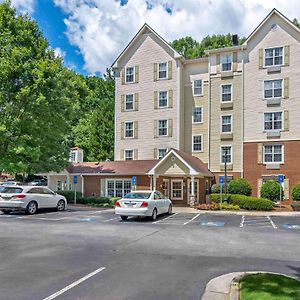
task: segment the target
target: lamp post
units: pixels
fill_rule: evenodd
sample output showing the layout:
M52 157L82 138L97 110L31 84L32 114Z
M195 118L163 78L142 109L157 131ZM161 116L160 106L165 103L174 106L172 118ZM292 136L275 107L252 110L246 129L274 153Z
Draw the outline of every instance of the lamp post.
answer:
M224 201L227 202L227 162L228 156L227 152L228 150L227 148L223 149L225 150L224 156L225 162L225 190Z

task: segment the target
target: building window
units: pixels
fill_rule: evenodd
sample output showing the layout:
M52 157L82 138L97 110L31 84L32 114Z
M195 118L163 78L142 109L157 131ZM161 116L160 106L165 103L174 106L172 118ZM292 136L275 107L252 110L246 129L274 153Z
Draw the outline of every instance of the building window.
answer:
M134 67L127 67L126 70L126 83L133 83L134 81Z
M107 180L106 183L106 196L109 197L123 197L127 194L131 192L131 180L127 179L123 180L121 179L118 179L114 180Z
M160 108L164 108L168 107L168 92L166 91L161 91L157 94L159 94L158 97L159 95L158 100L158 107Z
M196 123L202 123L202 107L193 107L193 121L194 125Z
M282 130L282 112L277 112L273 113L265 113L264 116L264 130Z
M232 54L226 54L221 56L221 70L224 71L231 71L232 69Z
M228 84L224 85L221 85L221 102L231 102L232 100L232 84Z
M167 152L167 148L160 148L162 149L158 149L158 159L162 159L166 154Z
M202 135L194 135L193 138L193 152L198 152L202 151Z
M167 64L166 62L164 63L159 63L158 66L158 79L167 79Z
M278 48L273 48L265 49L265 66L275 66L282 65L283 63L283 47L276 47Z
M61 191L63 186L62 181L57 181L56 187L56 191Z
M194 80L193 83L193 95L196 96L202 95L202 80Z
M230 146L221 146L221 163L224 164L226 160L227 163L232 163L232 147ZM226 159L227 156L227 161Z
M168 120L159 120L158 123L158 135L161 136L167 136L168 134Z
M133 156L134 158L133 154L133 150L125 150L124 152L124 156L125 160L133 160Z
M133 138L134 136L134 123L132 122L125 122L125 138Z
M283 80L281 79L279 80L268 80L264 81L264 98L273 98L282 97L282 90Z
M134 98L133 94L128 94L130 95L126 95L125 102L125 110L128 111L133 110L134 108Z
M263 150L264 148L264 163L283 163L283 145L276 144L274 145L264 145Z
M75 162L76 160L76 152L74 151L75 152L71 152L71 162Z
M182 200L183 198L183 184L182 180L172 180L172 199L177 200Z
M223 115L225 116L221 116L221 132L224 133L231 133L232 131L232 116L230 115Z

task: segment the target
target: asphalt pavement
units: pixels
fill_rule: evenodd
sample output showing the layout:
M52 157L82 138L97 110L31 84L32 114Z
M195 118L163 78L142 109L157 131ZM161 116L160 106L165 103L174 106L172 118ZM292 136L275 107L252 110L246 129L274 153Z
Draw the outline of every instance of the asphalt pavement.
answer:
M154 222L146 219L130 219L124 222L110 210L84 209L73 209L64 212L46 211L33 216L28 216L24 214L0 215L0 300L23 300L82 299L86 300L143 299L200 299L209 280L222 274L240 271L270 271L283 273L300 278L300 218L284 216L259 216L253 217L233 214L177 213L170 216L162 216Z

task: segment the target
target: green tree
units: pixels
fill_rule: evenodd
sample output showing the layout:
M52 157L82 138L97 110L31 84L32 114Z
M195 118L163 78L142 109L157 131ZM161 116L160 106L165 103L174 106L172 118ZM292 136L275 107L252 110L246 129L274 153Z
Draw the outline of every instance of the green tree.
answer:
M80 93L77 88L77 84L83 87L85 82L81 83L75 78L74 72L64 68L60 58L56 58L53 51L39 29L37 23L27 15L17 15L15 9L11 8L9 0L0 4L0 137L0 169L11 173L15 172L30 173L41 171L60 170L67 164L69 136L71 129L71 122L75 113L74 109L79 101Z
M83 110L85 113L74 128L75 145L82 148L85 153L85 158L89 161L102 161L107 159L112 160L114 151L114 79L110 70L102 78L96 77L88 77L86 81L89 88L89 94L81 105Z
M298 18L294 18L292 22L293 22L294 26L295 24L300 30L300 24L298 20L296 19Z

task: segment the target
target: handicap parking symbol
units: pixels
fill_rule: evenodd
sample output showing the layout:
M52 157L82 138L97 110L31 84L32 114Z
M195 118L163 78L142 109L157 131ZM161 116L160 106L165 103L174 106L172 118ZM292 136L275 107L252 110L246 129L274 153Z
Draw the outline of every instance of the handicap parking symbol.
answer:
M293 229L300 230L300 224L284 224L283 227L287 229Z
M86 217L88 218L83 218L77 219L81 222L92 222L96 220L96 218L90 218Z
M199 225L204 226L219 227L223 227L225 224L225 222L215 221L217 222L207 221L203 221L199 223L201 224Z

